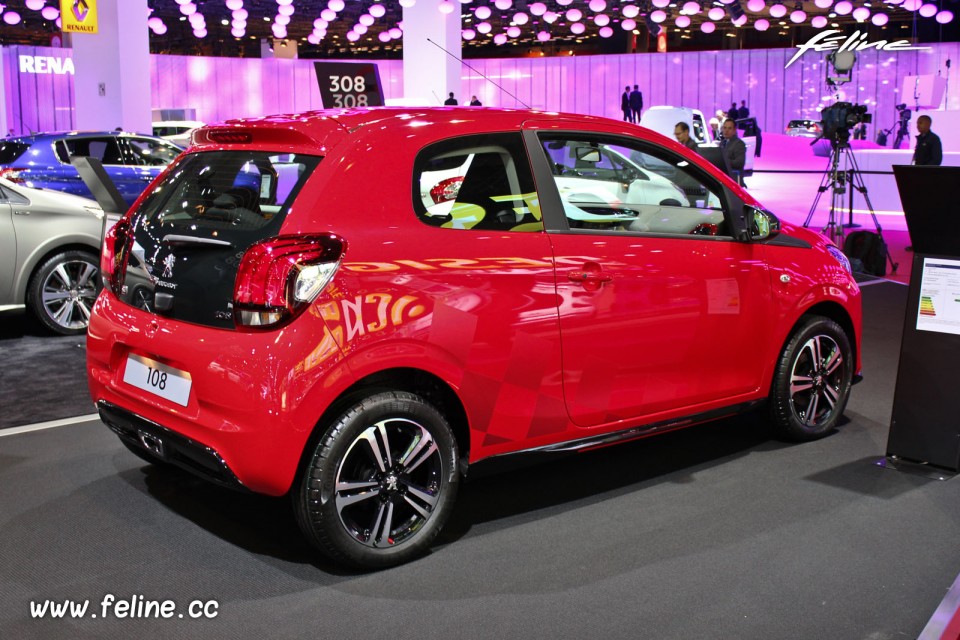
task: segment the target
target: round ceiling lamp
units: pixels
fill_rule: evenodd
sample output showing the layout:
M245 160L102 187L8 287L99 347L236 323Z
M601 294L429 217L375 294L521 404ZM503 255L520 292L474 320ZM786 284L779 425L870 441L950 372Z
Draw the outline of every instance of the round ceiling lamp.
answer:
M769 21L763 18L756 20L754 24L754 28L758 31L766 31L769 27Z
M764 0L750 0L747 4L747 9L754 13L760 13L764 9L766 5Z
M667 15L664 11L660 10L656 10L650 13L650 17L652 21L659 24L665 21L667 17Z
M583 34L585 31L585 27L582 23L578 22L573 22L570 26L570 31L577 35Z
M952 21L954 17L954 15L951 11L947 10L943 10L938 13L935 18L938 23L942 24L946 24Z
M637 17L640 11L638 7L629 3L621 8L621 14L626 18L632 19Z
M790 13L790 21L796 24L799 24L804 22L806 18L805 12L801 10L796 10Z
M716 28L715 24L712 22L705 22L700 25L701 31L706 34L710 34L714 32Z
M839 15L848 15L853 11L853 7L852 3L846 0L843 0L834 6L834 11ZM918 3L922 0L917 0Z
M613 33L614 33L612 28L608 26L602 27L599 31L599 35L603 38L608 38L612 37Z
M769 8L769 13L772 17L776 18L780 18L784 17L787 13L787 9L784 5L780 4L775 4Z
M724 18L725 13L724 9L718 7L714 7L709 10L707 14L709 19L714 21L718 21Z
M887 24L889 20L888 15L883 13L877 13L872 16L871 21L875 26L881 27Z

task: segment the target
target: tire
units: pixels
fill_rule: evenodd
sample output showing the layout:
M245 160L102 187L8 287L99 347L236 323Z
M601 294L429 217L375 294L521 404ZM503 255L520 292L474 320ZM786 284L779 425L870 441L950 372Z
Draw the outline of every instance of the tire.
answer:
M330 424L312 451L308 450L305 464L292 494L297 521L309 542L336 563L361 569L379 569L400 564L426 552L449 516L459 484L458 455L456 441L444 416L423 399L411 393L387 391L373 393L356 401Z
M49 330L62 335L74 335L86 333L93 305L100 290L99 259L95 254L80 250L68 250L55 255L44 262L34 273L28 286L27 305L38 320Z
M805 317L787 342L779 358L774 374L770 400L770 414L779 436L796 441L809 441L823 437L835 428L844 410L850 394L854 364L852 349L847 335L837 323L825 317L811 315Z

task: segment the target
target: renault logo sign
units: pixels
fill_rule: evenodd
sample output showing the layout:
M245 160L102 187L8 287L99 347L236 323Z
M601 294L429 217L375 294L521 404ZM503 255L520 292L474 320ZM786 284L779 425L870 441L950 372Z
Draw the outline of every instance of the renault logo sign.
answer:
M96 34L98 30L97 5L97 0L60 0L61 23L63 32L71 32Z

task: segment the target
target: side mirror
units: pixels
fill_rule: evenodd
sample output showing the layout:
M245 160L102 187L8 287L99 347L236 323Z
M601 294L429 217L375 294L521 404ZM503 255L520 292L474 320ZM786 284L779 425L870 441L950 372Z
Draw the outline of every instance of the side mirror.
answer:
M773 214L767 211L748 206L746 209L750 227L750 239L755 242L769 239L774 237L779 234L781 228L779 219Z

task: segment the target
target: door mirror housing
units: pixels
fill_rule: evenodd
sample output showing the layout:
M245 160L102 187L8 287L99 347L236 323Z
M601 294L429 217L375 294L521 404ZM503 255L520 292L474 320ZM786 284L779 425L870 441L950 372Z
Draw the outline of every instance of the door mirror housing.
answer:
M773 214L767 211L753 207L747 205L746 210L750 226L750 233L751 241L755 242L770 239L779 234L781 228L779 219Z

